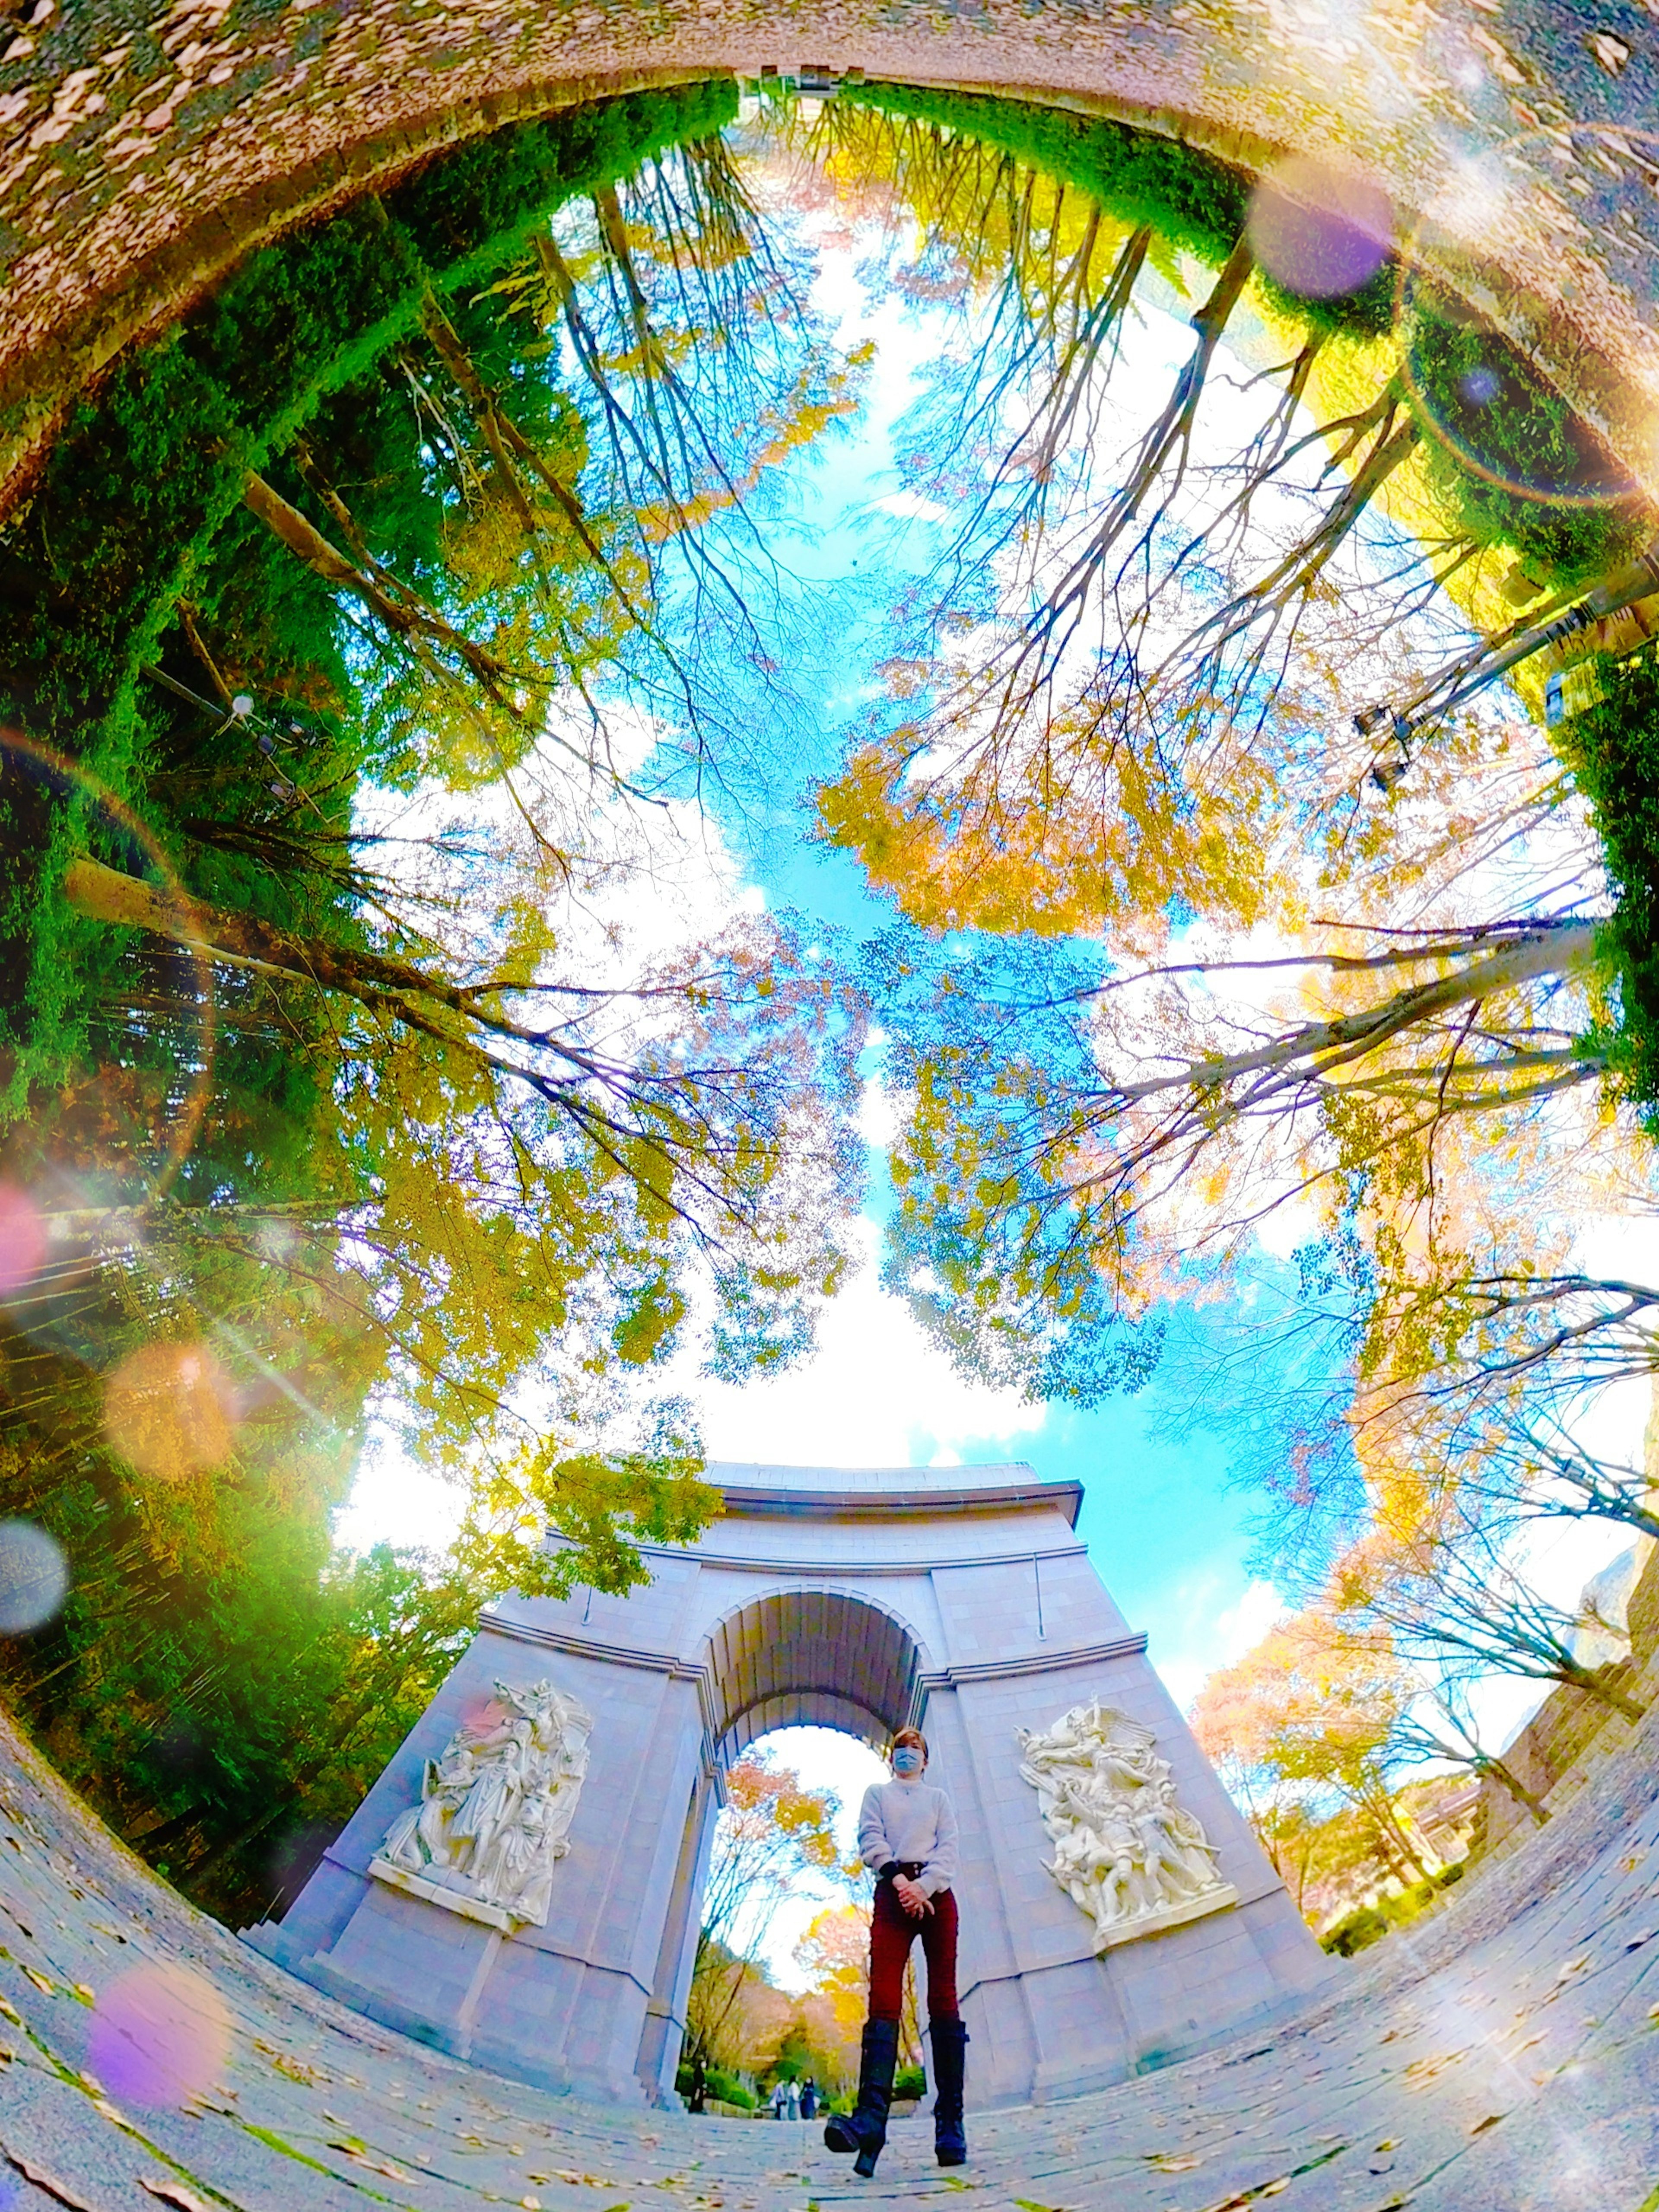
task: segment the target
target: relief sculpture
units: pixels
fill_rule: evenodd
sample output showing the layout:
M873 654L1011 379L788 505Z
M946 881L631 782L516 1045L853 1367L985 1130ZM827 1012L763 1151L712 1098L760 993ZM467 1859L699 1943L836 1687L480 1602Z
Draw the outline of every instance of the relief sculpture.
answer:
M425 1762L421 1801L394 1820L368 1869L377 1879L500 1929L547 1923L555 1863L568 1850L567 1836L586 1773L592 1717L575 1699L544 1679L525 1691L495 1684L502 1718L485 1727L464 1726L454 1734L439 1758Z
M1047 1869L1095 1924L1097 1953L1233 1904L1238 1893L1217 1872L1215 1853L1200 1821L1177 1801L1169 1762L1157 1754L1155 1733L1096 1698L1071 1709L1046 1731L1021 1729L1022 1776L1037 1791L1039 1809L1054 1851Z

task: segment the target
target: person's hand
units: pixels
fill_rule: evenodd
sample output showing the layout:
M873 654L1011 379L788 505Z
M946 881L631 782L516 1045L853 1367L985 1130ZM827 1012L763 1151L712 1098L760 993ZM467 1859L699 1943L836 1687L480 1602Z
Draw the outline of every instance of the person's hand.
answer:
M913 1917L920 1918L930 1915L933 1909L932 1900L915 1881L900 1874L894 1878L894 1888L903 1910Z

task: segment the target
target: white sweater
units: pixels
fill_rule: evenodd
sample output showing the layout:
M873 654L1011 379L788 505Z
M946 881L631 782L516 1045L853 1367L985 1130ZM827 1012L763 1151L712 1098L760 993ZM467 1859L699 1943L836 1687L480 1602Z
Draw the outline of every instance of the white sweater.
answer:
M896 1779L867 1788L862 1802L859 1826L859 1850L863 1863L878 1872L890 1863L922 1865L917 1885L930 1897L951 1887L957 1870L957 1827L951 1803L945 1792L919 1778L908 1781Z

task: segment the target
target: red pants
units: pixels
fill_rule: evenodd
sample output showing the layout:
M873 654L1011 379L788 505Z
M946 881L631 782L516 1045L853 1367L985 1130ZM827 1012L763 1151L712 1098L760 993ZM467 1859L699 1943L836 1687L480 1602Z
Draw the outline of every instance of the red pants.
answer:
M872 1920L869 2019L897 2022L901 2016L904 1972L914 1938L920 1933L927 1965L928 2015L934 2021L958 2017L956 1978L957 1912L954 1894L947 1889L931 1899L933 1911L918 1920L905 1912L890 1881L878 1881Z

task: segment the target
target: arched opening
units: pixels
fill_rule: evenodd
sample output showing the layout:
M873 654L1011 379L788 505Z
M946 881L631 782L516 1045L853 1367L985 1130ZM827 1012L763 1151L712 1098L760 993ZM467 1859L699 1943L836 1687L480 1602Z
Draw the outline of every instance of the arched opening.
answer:
M721 1620L709 1636L708 1650L716 1761L727 1766L755 1740L774 1729L802 1725L839 1729L874 1744L916 1717L921 1697L921 1653L915 1635L898 1617L866 1600L826 1589L787 1589L747 1603Z
M785 1588L747 1601L716 1622L705 1644L707 1735L706 1768L689 1811L682 1866L689 1871L664 1942L669 1984L680 1993L672 2074L702 2110L712 2071L714 2099L755 2093L757 2067L750 2063L740 2088L730 2069L744 2057L785 2076L818 2066L820 2090L833 2094L845 2069L770 2047L804 2025L787 1960L769 1940L776 1915L805 1899L827 1915L857 1911L863 1886L845 1871L856 1856L855 1823L862 1789L880 1774L873 1758L807 1756L805 1773L793 1731L836 1731L872 1751L921 1710L923 1654L917 1635L900 1616L869 1600L832 1589ZM829 1931L848 1957L839 1994L843 2011L855 1993L857 1943L849 1927ZM823 2054L831 2040L827 2011L815 2044ZM789 1912L793 1933L805 1933L805 1916Z
M889 1771L870 1745L840 1727L787 1725L755 1736L725 1773L725 1803L715 1816L695 1939L685 2033L675 2086L691 2108L716 2116L759 2110L781 2120L812 2119L827 2106L848 2100L856 2083L860 2036L867 1998L870 1881L856 1869L860 1811L866 1789ZM905 2059L918 2066L922 2055L914 1995L907 1991Z

